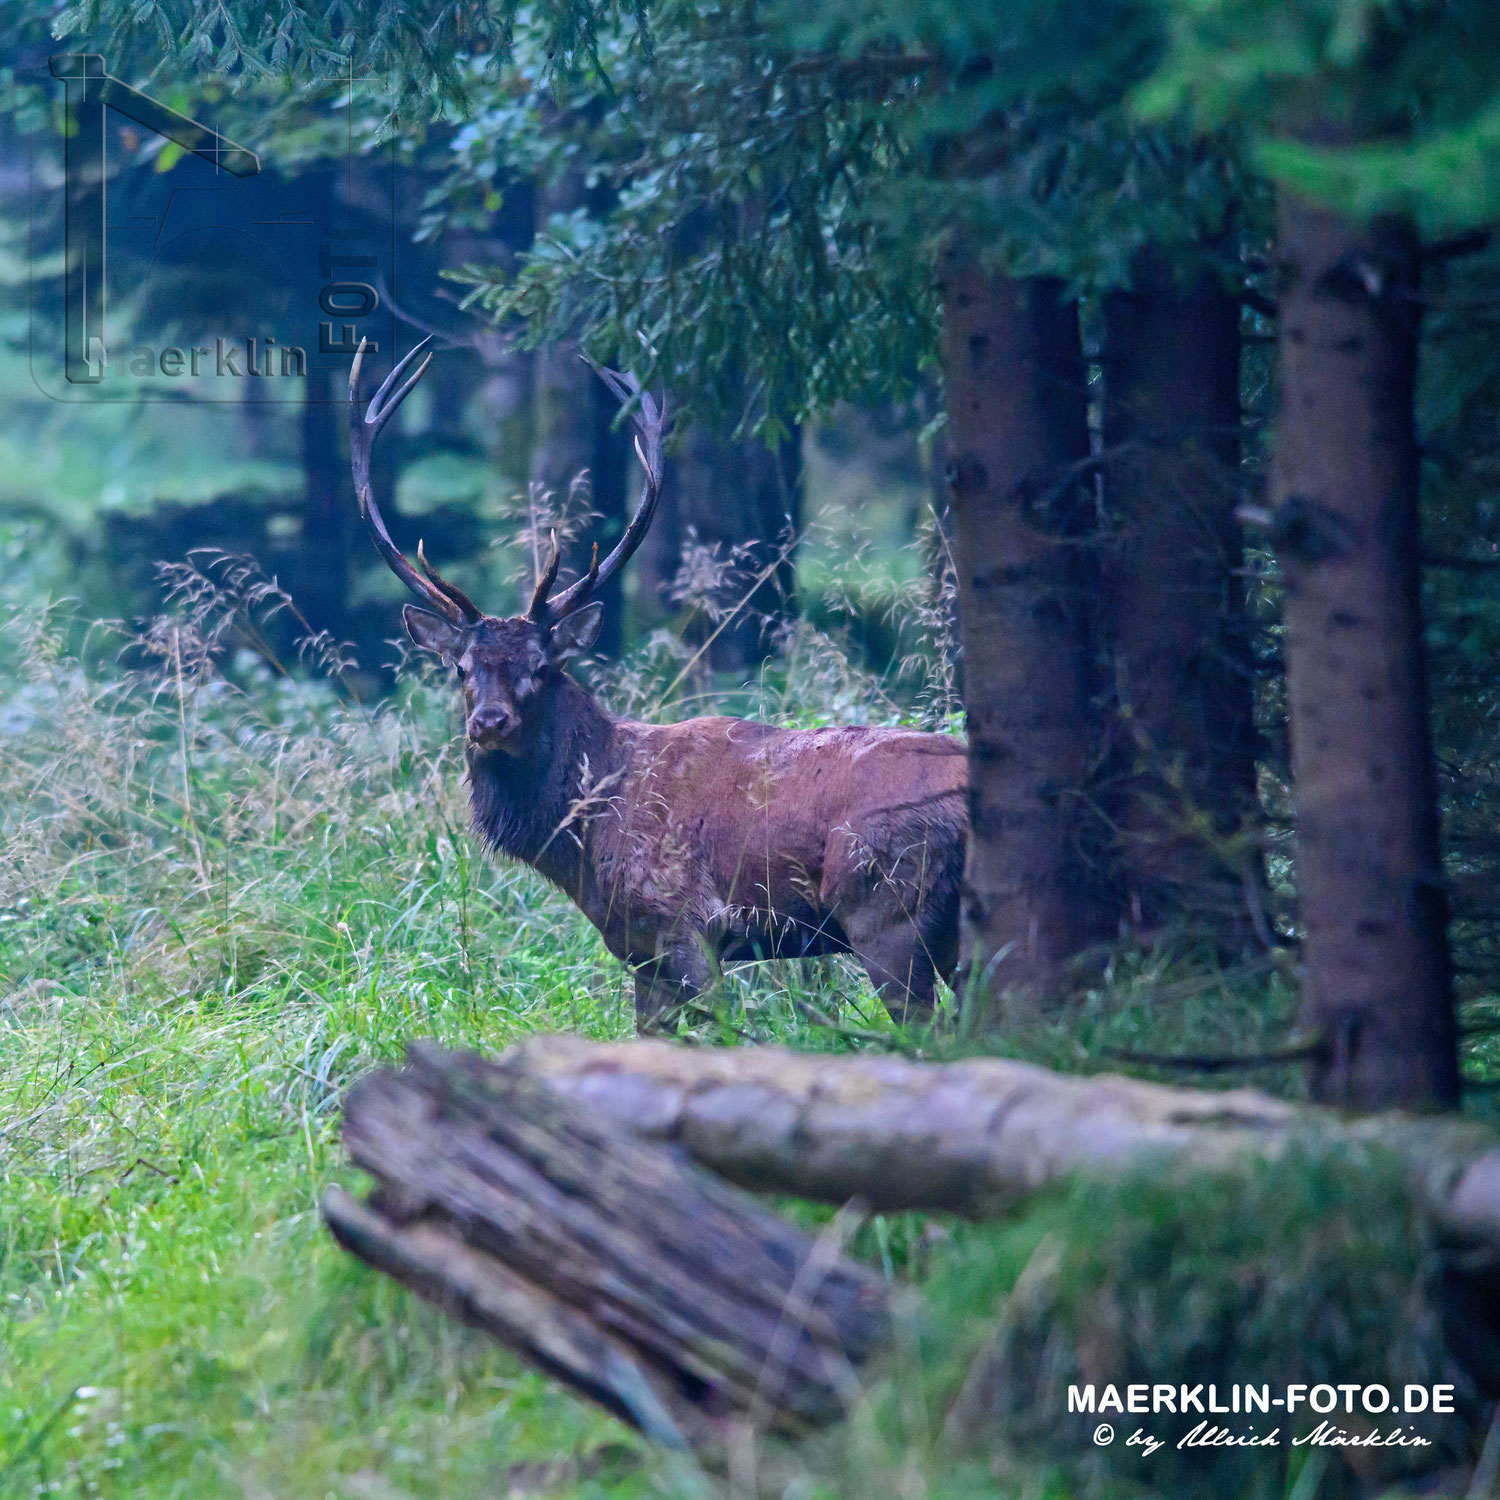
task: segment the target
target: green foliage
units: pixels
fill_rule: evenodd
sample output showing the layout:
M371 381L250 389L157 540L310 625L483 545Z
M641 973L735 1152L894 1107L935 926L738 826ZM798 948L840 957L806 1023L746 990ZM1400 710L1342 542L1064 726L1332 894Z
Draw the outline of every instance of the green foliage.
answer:
M531 344L586 331L592 351L671 384L687 412L779 441L790 421L843 400L905 394L936 353L935 257L960 233L1008 271L1065 276L1085 289L1125 284L1144 245L1217 258L1234 275L1245 191L1231 133L1200 141L1180 118L1141 129L1122 107L1129 89L1149 77L1166 39L1163 18L1149 0L1111 0L1083 11L1048 0L1017 7L961 7L937 0L852 6L840 0L793 8L768 0L735 8L664 2L650 10L650 47L644 46L646 8L566 0L538 9L403 11L399 24L385 6L341 20L333 8L240 14L238 6L172 11L107 6L69 12L69 25L113 24L115 38L140 46L151 21L159 66L225 70L240 83L336 77L349 67L378 85L362 109L367 131L394 109L410 133L436 112L458 117L446 179L429 198L422 234L486 223L518 179L553 180L582 167L591 203L545 228L518 270L469 266L470 302L501 320L519 319ZM249 93L264 108L265 82Z
M1245 191L1231 133L1201 141L1178 119L1142 130L1122 109L1128 88L1147 71L1161 39L1154 10L1133 0L1116 0L1080 15L1075 6L949 7L942 3L721 9L667 5L658 13L650 62L627 55L609 60L613 92L601 94L582 134L560 135L557 150L583 150L607 177L613 200L607 212L554 223L513 276L472 267L473 301L498 318L519 317L534 342L583 326L599 355L624 359L684 390L693 408L777 435L783 422L846 399L905 394L936 353L935 259L960 234L1008 272L1064 276L1085 289L1129 284L1134 257L1148 243L1199 262L1206 253L1235 274ZM493 171L502 155L493 142L524 120L506 96L463 131L465 163Z
M840 397L905 384L931 352L935 309L926 265L891 253L868 200L867 183L905 150L862 84L818 72L778 74L765 30L698 26L658 48L652 63L617 79L620 101L588 135L594 158L610 176L615 202L608 215L553 219L513 280L475 271L471 300L498 318L520 316L533 343L583 326L601 357L628 359L649 374L663 374L692 407L778 438L791 417Z
M936 0L702 6L681 1L556 0L544 6L240 7L93 1L65 12L62 28L112 34L178 69L217 69L237 82L334 78L352 69L381 90L369 123L399 117L410 132L435 113L461 116L445 182L429 203L427 228L484 221L518 177L551 177L585 161L595 202L547 228L516 274L480 265L465 272L473 303L501 319L520 318L532 343L587 329L592 348L679 387L690 409L779 438L787 422L843 398L904 391L936 352L932 260L959 233L1009 272L1064 276L1085 290L1128 284L1136 254L1148 245L1236 272L1243 221L1262 206L1241 161L1242 140L1261 173L1356 212L1410 212L1432 231L1462 228L1493 216L1500 19L1481 0L1396 6L1377 0L1113 0L1083 9L1047 0L980 8Z
M1162 20L1148 0L1112 0L1084 11L1051 2L989 9L924 3L704 6L675 1L647 7L564 0L546 7L371 11L343 18L334 7L240 13L239 7L142 9L106 4L70 11L68 23L138 44L150 33L162 67L220 69L242 85L274 77L305 82L353 72L378 84L371 117L418 133L434 113L459 118L447 178L429 200L422 234L485 223L517 179L553 180L583 164L593 202L546 228L516 274L479 264L464 272L475 304L502 320L519 317L532 344L586 330L594 352L671 383L690 412L779 440L789 422L841 399L904 393L935 354L934 258L960 231L1010 271L1062 275L1085 287L1125 284L1144 244L1207 250L1232 267L1243 192L1231 135L1202 143L1178 120L1141 130L1121 108L1128 88L1148 76L1164 42Z
M268 5L236 0L210 5L191 0L75 0L56 21L54 35L78 44L101 36L150 49L164 62L222 73L241 83L271 77L318 82L372 73L385 82L396 106L421 113L425 108L460 105L468 98L463 59L472 56L504 58L519 18L544 37L546 53L558 68L597 68L600 33L629 23L643 46L647 40L645 0L551 0L537 7L521 7L516 0L486 0L469 6L447 0L378 0L375 4L351 5L342 0L316 0L309 5L280 0Z
M1494 183L1500 156L1500 97L1496 83L1500 44L1500 13L1484 0L1424 0L1400 5L1381 0L1160 0L1171 38L1163 64L1137 92L1137 105L1147 118L1191 106L1202 123L1238 122L1250 133L1258 166L1303 194L1358 214L1397 212L1410 215L1431 232L1456 231L1494 218Z
M1407 216L1433 236L1493 223L1500 214L1500 100L1500 95L1454 129L1425 132L1414 140L1372 143L1331 151L1294 140L1267 140L1258 154L1268 173L1316 200L1337 205L1362 218L1388 212Z

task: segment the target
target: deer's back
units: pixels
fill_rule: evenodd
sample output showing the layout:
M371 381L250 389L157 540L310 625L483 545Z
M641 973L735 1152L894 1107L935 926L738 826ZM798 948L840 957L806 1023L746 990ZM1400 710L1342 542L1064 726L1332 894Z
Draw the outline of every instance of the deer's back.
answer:
M965 831L967 771L965 745L950 736L900 729L860 727L788 730L744 720L714 717L661 726L629 722L616 725L626 768L615 803L625 840L619 854L633 865L635 877L659 893L663 906L695 907L701 920L728 909L766 909L816 922L831 893L858 879L862 864L886 866L893 860L931 858L947 866L961 859Z

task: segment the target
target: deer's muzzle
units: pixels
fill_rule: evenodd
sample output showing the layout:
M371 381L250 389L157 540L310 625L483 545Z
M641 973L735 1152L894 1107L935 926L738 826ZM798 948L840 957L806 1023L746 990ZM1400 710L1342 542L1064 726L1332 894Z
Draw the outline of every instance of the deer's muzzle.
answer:
M476 711L469 716L466 727L468 741L479 749L504 748L507 741L513 739L520 725L520 716L511 709L487 707Z

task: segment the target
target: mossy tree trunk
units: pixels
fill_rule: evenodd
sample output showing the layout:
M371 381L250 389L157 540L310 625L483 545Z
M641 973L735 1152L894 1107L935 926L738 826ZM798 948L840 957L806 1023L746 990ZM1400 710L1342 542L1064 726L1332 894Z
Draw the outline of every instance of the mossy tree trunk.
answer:
M843 1447L788 1444L846 1416L884 1373L909 1381L916 1366L880 1357L922 1327L915 1301L841 1253L847 1212L813 1238L725 1183L889 1211L918 1208L1003 1217L1027 1196L1072 1177L1083 1190L1024 1270L947 1415L945 1438L970 1451L1023 1437L1034 1418L1056 1427L1064 1382L1127 1383L1144 1358L1179 1362L1162 1379L1202 1381L1206 1354L1226 1371L1244 1363L1247 1325L1289 1305L1286 1285L1314 1267L1302 1295L1327 1303L1319 1287L1371 1211L1389 1211L1394 1224L1372 1238L1340 1307L1369 1309L1358 1290L1418 1313L1406 1354L1430 1349L1441 1317L1464 1369L1493 1379L1495 1303L1485 1290L1500 1243L1500 1155L1493 1131L1473 1121L1388 1117L1355 1122L1248 1091L1202 1092L1113 1077L1069 1077L1013 1060L980 1057L940 1066L884 1056L794 1053L777 1047L699 1048L659 1042L599 1043L568 1034L527 1038L493 1062L418 1043L404 1069L382 1068L349 1091L342 1132L353 1161L376 1181L367 1202L330 1187L323 1214L341 1244L650 1436L729 1476L733 1493L779 1495L808 1487ZM1206 1250L1222 1258L1225 1212L1244 1224L1242 1253L1215 1283L1193 1269ZM1212 1306L1239 1309L1184 1345L1179 1330L1208 1289ZM1109 1333L1122 1297L1149 1310L1127 1336ZM1430 1213L1450 1259L1433 1277ZM1381 1253L1414 1232L1397 1276ZM1284 1247L1282 1275L1256 1275ZM1062 1296L1057 1274L1070 1260L1072 1292ZM1164 1223L1180 1233L1162 1261ZM1097 1418L1080 1416L1075 1451ZM1433 1379L1406 1357L1407 1378ZM1324 1225L1329 1180L1339 1184ZM1478 1405L1461 1420L1488 1422ZM1310 1259L1300 1234L1320 1241Z
M1161 1163L1208 1171L1322 1145L1378 1146L1406 1165L1413 1189L1449 1235L1500 1253L1500 1147L1491 1128L1463 1119L1414 1121L1403 1114L1355 1121L1249 1090L1198 1090L1109 1075L1076 1076L1009 1059L986 1057L939 1065L883 1056L839 1056L798 1053L775 1047L703 1049L658 1042L599 1043L568 1035L529 1037L488 1067L524 1073L584 1107L594 1122L677 1145L702 1165L754 1191L793 1194L840 1205L856 1197L875 1211L929 1210L982 1218L1004 1216L1031 1195L1076 1173L1109 1178Z

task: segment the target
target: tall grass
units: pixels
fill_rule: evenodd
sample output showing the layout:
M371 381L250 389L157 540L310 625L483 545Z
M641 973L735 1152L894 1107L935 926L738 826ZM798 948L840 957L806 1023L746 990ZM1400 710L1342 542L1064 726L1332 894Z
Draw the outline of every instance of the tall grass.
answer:
M334 677L300 681L243 660L237 687L215 665L254 636L253 601L193 598L143 632L93 631L75 652L64 649L64 620L13 612L0 632L7 695L0 772L0 1284L5 1330L0 1372L0 1493L134 1496L490 1494L508 1464L564 1458L595 1443L604 1424L486 1348L346 1264L317 1227L316 1198L341 1167L332 1130L346 1082L420 1033L490 1050L538 1026L616 1035L629 1027L624 976L566 904L520 868L486 865L468 840L445 703L418 679L397 704L366 709L345 700Z

